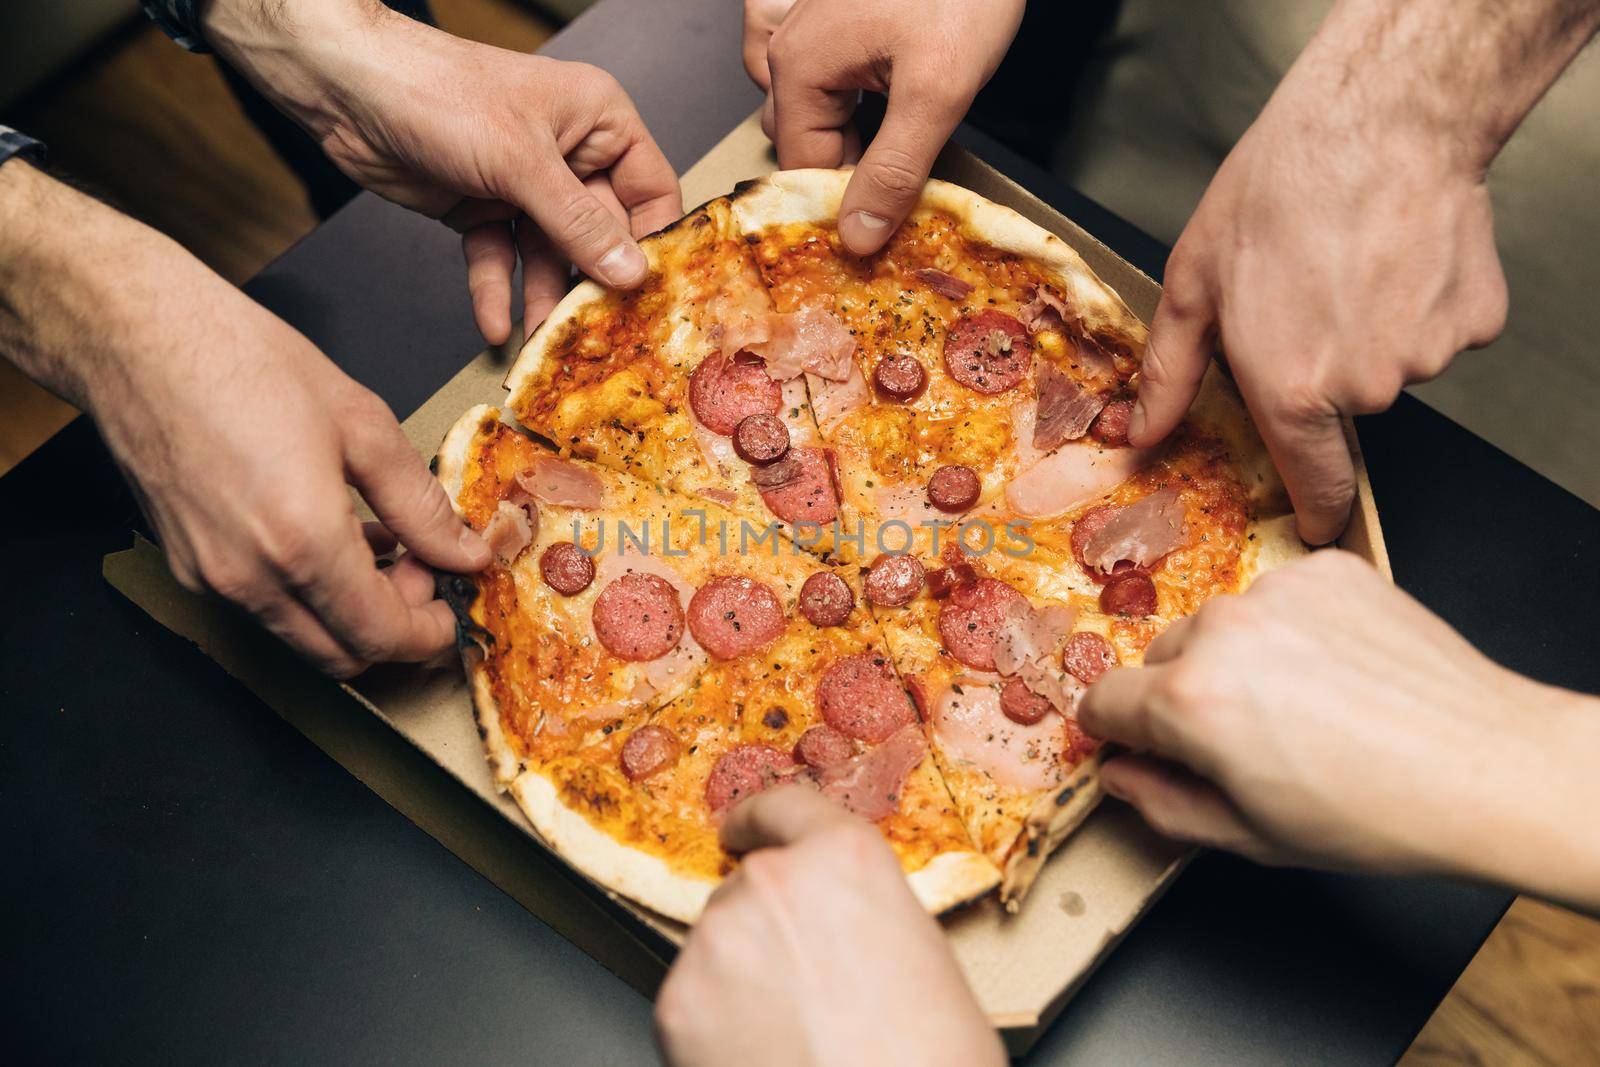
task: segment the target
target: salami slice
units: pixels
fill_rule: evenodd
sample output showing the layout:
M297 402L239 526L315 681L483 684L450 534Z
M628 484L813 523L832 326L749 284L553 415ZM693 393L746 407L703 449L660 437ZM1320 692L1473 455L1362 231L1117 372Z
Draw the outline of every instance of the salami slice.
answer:
M1115 649L1108 640L1099 634L1089 631L1081 631L1071 634L1062 651L1062 665L1067 672L1086 684L1092 684L1111 669L1120 665L1120 659Z
M774 415L780 410L782 384L770 378L761 362L724 359L719 353L705 358L690 375L689 398L693 413L700 422L714 433L725 436L731 435L744 418L759 413Z
M1034 725L1043 719L1053 708L1051 701L1045 697L1034 692L1019 678L1012 678L1005 683L1000 692L1000 704L1002 712L1008 719L1021 725Z
M1120 447L1128 445L1128 433L1134 401L1127 399L1109 401L1089 428L1089 436L1101 443L1109 446Z
M1157 593L1153 582L1148 574L1134 570L1121 573L1115 573L1101 591L1100 608L1105 614L1129 616L1146 616L1154 614L1157 609Z
M826 571L820 571L809 576L802 585L799 597L799 609L802 615L814 625L824 627L841 625L847 621L855 605L854 593L846 582L836 574Z
M886 607L902 607L911 602L922 589L924 582L924 568L918 559L909 555L882 555L872 564L864 580L864 590L867 600L874 605Z
M591 616L596 636L607 650L620 658L631 661L646 661L659 658L674 649L683 634L684 619L678 591L660 575L632 572L620 576L607 585L595 600Z
M814 768L821 768L841 764L855 755L855 746L849 738L831 726L822 724L807 729L801 736L795 746L794 756L797 761Z
M541 577L548 586L563 596L573 596L588 588L595 576L595 566L593 560L571 541L564 541L550 545L540 557L539 566Z
M658 725L650 724L641 727L633 733L623 745L620 755L620 761L623 772L630 781L641 781L658 773L675 763L680 753L680 745L676 734Z
M757 484L766 506L781 520L789 523L810 522L820 524L832 523L838 515L838 503L830 457L825 450L813 447L792 447L783 459L767 467L754 468L758 471L767 471L793 463L792 476L780 484L772 486Z
M782 773L793 768L794 762L790 755L770 745L757 743L735 745L718 759L707 778L705 794L709 808L719 814L740 800L764 791L777 781Z
M785 614L779 597L765 584L743 576L716 576L695 592L689 604L688 625L693 638L715 658L732 659L760 650L773 641L785 630Z
M1024 600L1022 594L1002 581L980 576L974 581L956 586L941 605L937 622L938 629L946 649L961 663L976 670L995 672L994 642L1006 619L1006 609L1009 604Z
M781 458L790 448L790 436L788 428L778 416L765 412L759 412L743 418L734 429L732 442L735 453L748 463L756 465L769 464Z
M926 384L926 373L922 364L916 357L903 353L885 355L874 368L873 382L880 395L887 399L903 402L915 399L923 390Z
M1027 328L1015 317L993 309L986 310L958 319L948 330L944 346L944 360L947 371L957 382L981 394L992 395L1007 391L1023 381L1032 362L1033 348Z
M848 737L874 744L883 741L902 726L916 720L915 709L885 656L870 651L841 658L829 668L819 682L816 697L819 712L825 722Z
M942 512L957 514L967 511L977 503L982 487L980 478L973 468L963 465L946 465L937 469L930 479L927 488L927 501Z

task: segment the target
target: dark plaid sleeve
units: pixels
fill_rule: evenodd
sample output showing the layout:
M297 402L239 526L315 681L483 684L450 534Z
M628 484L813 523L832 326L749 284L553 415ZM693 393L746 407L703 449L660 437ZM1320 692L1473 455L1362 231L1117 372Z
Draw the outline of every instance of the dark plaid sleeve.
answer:
M33 162L42 162L45 155L45 146L40 142L8 127L0 126L0 165L15 156L27 159Z
M141 0L144 11L164 32L183 48L195 52L210 52L200 32L200 12L201 0Z

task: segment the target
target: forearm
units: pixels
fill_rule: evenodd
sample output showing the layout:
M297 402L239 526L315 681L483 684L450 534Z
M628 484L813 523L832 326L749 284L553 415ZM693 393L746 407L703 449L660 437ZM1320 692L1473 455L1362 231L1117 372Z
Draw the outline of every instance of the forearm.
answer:
M1284 90L1316 104L1336 127L1342 120L1351 139L1369 138L1387 131L1418 135L1449 152L1451 164L1481 173L1528 112L1600 27L1600 0L1340 0L1284 81Z

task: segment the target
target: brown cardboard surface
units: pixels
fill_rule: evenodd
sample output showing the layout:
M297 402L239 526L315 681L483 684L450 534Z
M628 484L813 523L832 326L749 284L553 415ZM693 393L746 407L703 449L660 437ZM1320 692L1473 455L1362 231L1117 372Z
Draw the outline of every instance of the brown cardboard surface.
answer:
M594 885L543 848L512 801L494 791L464 683L457 673L384 668L343 686L321 677L232 609L188 594L173 582L157 550L141 542L106 559L106 578L165 625L188 638L369 786L525 906L648 996L684 930ZM1126 806L1107 802L1048 861L1019 914L1007 915L992 898L944 919L952 948L981 1003L1016 1053L1026 1050L1091 972L1179 872L1189 851L1152 833ZM1020 187L957 147L942 154L934 174L1011 206L1068 242L1148 322L1161 293L1155 282ZM454 420L473 403L502 403L506 355L491 350L478 356L405 422L405 432L421 453L430 457ZM736 129L683 177L686 204L701 203L775 167L769 146L754 118ZM1360 500L1344 545L1389 571L1365 470L1360 468Z

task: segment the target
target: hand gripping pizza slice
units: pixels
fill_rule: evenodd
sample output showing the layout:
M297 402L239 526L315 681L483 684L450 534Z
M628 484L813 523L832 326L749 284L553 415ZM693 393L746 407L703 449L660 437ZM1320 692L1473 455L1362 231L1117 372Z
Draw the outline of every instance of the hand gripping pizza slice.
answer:
M929 181L918 206L878 254L859 258L842 249L835 225L849 171L784 171L743 187L733 195L734 217L750 243L779 313L835 321L855 339L852 374L842 382L809 375L813 410L823 437L836 453L845 513L867 521L862 558L912 545L926 552L933 524L947 524L1002 496L1006 485L1020 470L1067 441L1125 436L1132 386L1147 336L1143 325L1067 244L1010 210L948 183Z
M723 557L696 588L686 616L689 633L711 658L689 691L640 723L522 772L511 789L539 833L575 866L610 888L669 917L691 923L735 862L718 844L719 822L736 801L784 781L814 788L877 826L898 854L916 896L934 913L971 900L994 888L1000 872L975 849L942 781L908 696L899 681L869 612L856 604L851 574L804 557L790 546L777 557Z
M676 491L714 501L760 522L777 522L803 542L826 548L828 528L838 514L832 457L817 436L803 375L806 369L839 364L836 336L819 336L773 315L771 301L723 198L709 202L670 227L640 241L652 269L640 290L618 294L587 280L575 287L531 337L508 376L509 405L518 422L568 452Z

